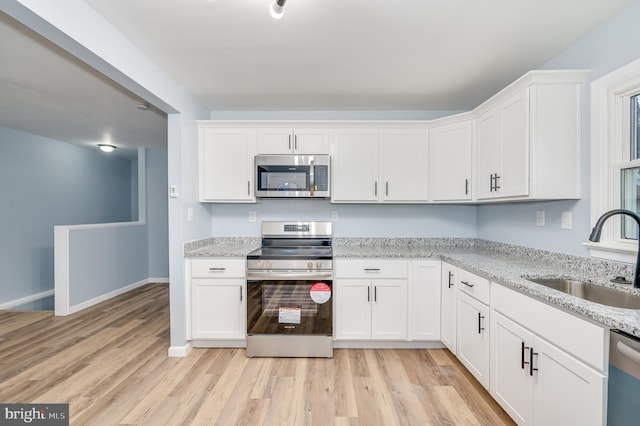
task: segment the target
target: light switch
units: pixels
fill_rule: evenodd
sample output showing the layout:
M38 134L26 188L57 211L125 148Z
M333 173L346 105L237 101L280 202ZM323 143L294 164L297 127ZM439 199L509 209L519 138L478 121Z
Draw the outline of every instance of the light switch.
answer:
M566 211L561 213L561 228L564 229L572 229L572 215L571 211Z
M331 221L333 222L337 222L339 218L339 216L338 211L331 211Z
M539 227L544 227L545 225L545 211L536 211L536 226Z
M171 184L169 193L171 198L177 198L179 197L178 190L176 185L172 185Z
M188 209L187 207L187 220L188 222L192 222L194 219L194 212L193 208L189 207Z
M249 214L249 222L256 222L256 218L257 216L255 211L250 211Z

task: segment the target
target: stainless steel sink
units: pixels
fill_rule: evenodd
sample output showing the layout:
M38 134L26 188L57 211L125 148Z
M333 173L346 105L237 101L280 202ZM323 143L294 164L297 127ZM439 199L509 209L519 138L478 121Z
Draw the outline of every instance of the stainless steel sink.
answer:
M547 279L524 277L525 279L568 294L596 303L609 306L631 309L640 309L640 297L598 285L586 282L567 279L557 279L553 278Z

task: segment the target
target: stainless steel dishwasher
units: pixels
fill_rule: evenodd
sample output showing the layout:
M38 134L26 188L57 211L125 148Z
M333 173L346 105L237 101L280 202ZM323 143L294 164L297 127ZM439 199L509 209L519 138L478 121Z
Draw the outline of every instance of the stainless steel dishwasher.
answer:
M640 414L640 338L628 334L617 330L611 330L610 338L609 378L608 385L607 426L626 426L639 424Z

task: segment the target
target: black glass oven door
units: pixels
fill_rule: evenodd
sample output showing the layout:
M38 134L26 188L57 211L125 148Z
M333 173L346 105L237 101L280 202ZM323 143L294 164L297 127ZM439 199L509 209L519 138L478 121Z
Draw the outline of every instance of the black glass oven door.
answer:
M333 320L332 297L332 280L248 280L247 285L247 335L261 334L322 335L332 335Z

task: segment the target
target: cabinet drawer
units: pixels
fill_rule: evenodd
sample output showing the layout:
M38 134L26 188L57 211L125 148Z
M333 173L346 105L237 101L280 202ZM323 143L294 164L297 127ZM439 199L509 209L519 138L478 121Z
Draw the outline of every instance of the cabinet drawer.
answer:
M377 259L338 259L336 262L336 277L343 278L406 278L408 275L408 262L405 260Z
M581 359L602 372L606 370L605 359L605 350L608 339L608 334L606 329L526 295L510 289L496 283L492 292L491 306L494 310L503 314L553 344Z
M485 304L488 305L490 302L490 282L486 279L469 272L462 269L458 269L458 275L459 289Z
M221 277L230 278L228 277L242 278L246 277L246 260L229 258L230 259L191 259L191 276L195 278L214 278Z

